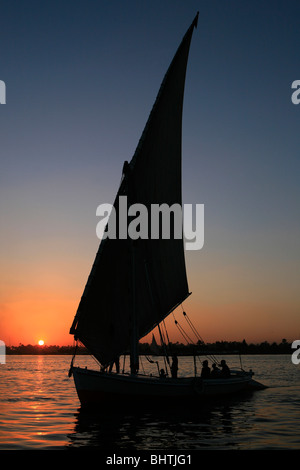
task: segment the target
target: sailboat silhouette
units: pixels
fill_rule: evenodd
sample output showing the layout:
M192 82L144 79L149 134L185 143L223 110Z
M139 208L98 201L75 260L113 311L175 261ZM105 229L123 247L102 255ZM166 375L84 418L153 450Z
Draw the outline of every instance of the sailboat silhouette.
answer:
M252 372L239 371L228 378L204 379L195 376L186 378L156 377L139 374L138 341L150 332L190 295L186 272L183 240L178 238L162 239L112 239L108 237L102 240L70 331L101 364L101 370L97 371L75 367L72 360L71 368L81 405L99 404L107 400L146 398L171 400L181 397L199 399L199 396L228 394L245 390L252 382ZM186 33L167 71L132 160L124 163L122 180L114 204L114 209L119 212L119 196L126 195L130 204L140 203L149 208L153 204L181 204L181 147L183 98L187 63L192 36L198 21L198 12ZM107 368L128 350L130 351L130 374L108 373Z

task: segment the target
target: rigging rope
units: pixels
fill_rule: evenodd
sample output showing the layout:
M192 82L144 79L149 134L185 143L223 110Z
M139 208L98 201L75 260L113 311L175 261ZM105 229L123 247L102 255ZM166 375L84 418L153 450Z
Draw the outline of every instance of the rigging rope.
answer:
M185 311L183 311L183 314L187 322L191 328L198 340L199 341L203 343L205 342L203 340L192 323Z
M163 320L163 323L165 330L168 342L168 346L170 347L170 343L168 334L165 322L165 320Z
M174 312L172 312L174 320L176 326L187 343L188 345L190 340L190 344L197 346L197 343L195 343L184 329L178 322L175 317ZM183 309L182 304L181 306L183 313L183 315L186 321L199 342L203 344L205 344L204 340L201 337L190 319L186 313ZM218 361L216 357L212 354L203 354L207 357L213 362L217 363L218 365ZM198 354L197 356L198 358L200 362L202 362L201 361Z
M150 359L146 354L145 356L146 358L150 363L158 365L157 366L158 374L159 376L159 365L158 361L154 361Z
M175 316L173 312L172 311L173 315L175 324L178 329L184 338L188 345L189 344L194 344L194 342L185 331L181 325L178 322L175 318ZM190 340L190 343L189 342Z
M205 344L204 340L201 337L197 331L195 327L190 319L186 313L183 309L182 305L181 305L183 312L184 317L194 333L198 339L201 343ZM218 361L216 357L212 354L207 354L206 356L213 362L218 363Z
M164 350L164 360L166 372L167 376L168 374L168 370L167 366L168 364L170 368L170 366L169 357L166 348L166 346L161 329L159 324L157 324L157 325L159 332L161 340L161 343Z

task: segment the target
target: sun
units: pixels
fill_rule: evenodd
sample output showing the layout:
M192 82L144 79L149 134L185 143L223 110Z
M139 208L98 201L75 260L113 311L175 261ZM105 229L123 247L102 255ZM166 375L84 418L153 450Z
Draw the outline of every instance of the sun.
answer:
M42 346L44 345L44 340L39 340L38 343L41 347Z

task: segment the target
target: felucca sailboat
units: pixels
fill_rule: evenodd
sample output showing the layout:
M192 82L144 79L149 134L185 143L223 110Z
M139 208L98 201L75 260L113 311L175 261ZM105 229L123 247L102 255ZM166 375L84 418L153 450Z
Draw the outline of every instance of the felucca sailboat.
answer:
M188 378L156 377L139 374L139 357L138 348L139 340L155 328L190 295L188 287L185 263L183 238L133 239L128 236L116 239L107 237L102 239L70 331L76 341L80 341L100 364L99 370L75 367L72 360L70 371L73 375L78 395L82 405L94 405L105 403L109 400L147 398L151 399L196 398L207 395L231 394L248 388L252 380L252 374L241 371L226 378L204 379L196 375ZM184 36L163 80L155 102L131 162L124 164L122 180L114 204L118 221L119 196L127 196L129 204L142 204L148 208L153 204L181 204L181 144L183 96L188 56L193 32L197 26L198 13ZM114 373L108 371L109 365L130 350L130 373Z

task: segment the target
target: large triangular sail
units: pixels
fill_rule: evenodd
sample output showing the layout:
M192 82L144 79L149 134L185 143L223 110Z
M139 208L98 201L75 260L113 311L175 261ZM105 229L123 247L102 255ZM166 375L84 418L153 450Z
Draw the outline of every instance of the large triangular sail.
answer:
M80 302L70 333L75 335L103 365L107 365L119 355L128 349L134 334L137 340L147 334L189 295L182 238L160 239L139 239L134 242L129 237L126 239L107 239L102 240ZM119 206L119 196L126 195L130 204L139 203L150 209L151 204L166 204L170 206L182 203L181 186L181 146L183 97L187 62L193 30L197 25L198 14L185 35L164 78L154 105L134 155L127 167L114 204L118 220Z

